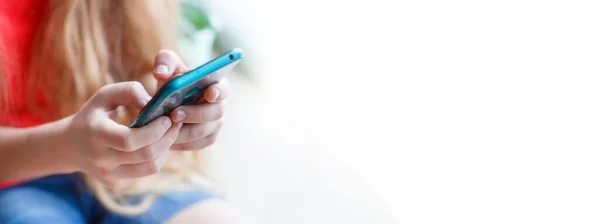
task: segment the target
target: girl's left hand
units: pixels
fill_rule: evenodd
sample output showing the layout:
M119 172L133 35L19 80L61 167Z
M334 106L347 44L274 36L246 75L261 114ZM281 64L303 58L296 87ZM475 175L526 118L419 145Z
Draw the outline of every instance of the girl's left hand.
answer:
M185 105L177 107L169 116L173 122L180 122L184 123L179 133L177 140L171 147L172 150L191 150L202 149L212 144L216 139L217 134L223 123L222 118L224 114L224 109L223 100L226 99L229 93L229 85L227 79L223 78L219 82L208 87L204 93L204 99L208 102L197 105ZM173 78L183 74L189 70L183 63L181 59L175 52L168 50L162 50L156 55L154 66L153 73L158 82L157 89Z

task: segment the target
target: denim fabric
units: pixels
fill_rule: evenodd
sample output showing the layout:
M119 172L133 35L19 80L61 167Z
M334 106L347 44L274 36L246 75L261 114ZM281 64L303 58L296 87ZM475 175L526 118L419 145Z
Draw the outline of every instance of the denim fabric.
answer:
M177 212L199 201L216 197L212 194L198 190L180 191L169 192L158 197L149 211L137 216L126 216L109 212L103 207L84 184L79 176L73 175L59 175L42 178L37 180L8 188L0 189L0 223L7 224L58 223L64 224L79 223L152 223L162 223Z

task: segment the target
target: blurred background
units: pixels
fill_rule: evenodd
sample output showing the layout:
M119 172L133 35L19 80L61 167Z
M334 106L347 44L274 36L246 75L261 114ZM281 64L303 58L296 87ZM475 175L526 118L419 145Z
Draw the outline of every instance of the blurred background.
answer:
M182 0L186 25L181 37L184 53L191 65L198 65L234 46L244 49L247 57L229 77L234 91L228 102L225 125L217 145L208 150L211 174L222 184L228 198L260 223L600 223L600 177L600 103L600 28L600 4L596 1L551 1L529 0L488 1L462 0L458 1L320 0L254 0Z
M375 121L371 115L363 117L380 106L373 105L357 108L357 102L369 102L374 105L379 99L371 99L381 94L355 87L366 85L375 86L380 80L377 74L383 72L377 65L398 62L402 56L398 48L402 42L399 28L387 29L402 22L402 15L380 15L384 11L395 13L381 2L366 8L362 2L312 1L210 1L186 0L181 2L183 6L183 30L181 36L181 48L190 66L200 65L216 55L235 47L244 49L246 57L228 78L232 84L233 93L227 104L226 124L218 142L208 150L210 173L223 187L229 200L237 204L259 223L392 223L392 212L369 185L368 179L375 178L368 167L382 165L377 161L366 159L364 151L382 154L383 148L373 148L368 139L375 134L360 125ZM378 20L387 20L386 24L379 24Z

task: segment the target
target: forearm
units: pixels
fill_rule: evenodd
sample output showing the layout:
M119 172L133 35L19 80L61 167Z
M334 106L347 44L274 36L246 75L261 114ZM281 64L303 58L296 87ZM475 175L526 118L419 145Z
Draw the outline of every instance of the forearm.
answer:
M70 173L75 171L69 161L73 160L66 149L66 142L63 141L64 137L64 131L67 127L68 123L68 119L64 119L58 121L30 128L10 128L0 127L0 181L7 180L26 180L54 174Z

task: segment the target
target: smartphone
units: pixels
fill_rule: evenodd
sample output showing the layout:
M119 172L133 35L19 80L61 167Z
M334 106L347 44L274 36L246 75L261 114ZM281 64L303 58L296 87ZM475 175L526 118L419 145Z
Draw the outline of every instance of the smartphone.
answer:
M172 110L181 105L188 105L199 104L203 99L204 90L209 86L217 82L223 78L223 72L213 73L225 67L232 68L238 61L244 57L244 52L240 49L236 48L182 75L171 80L158 90L154 96L129 125L130 128L138 128L143 126L162 116L169 116Z

